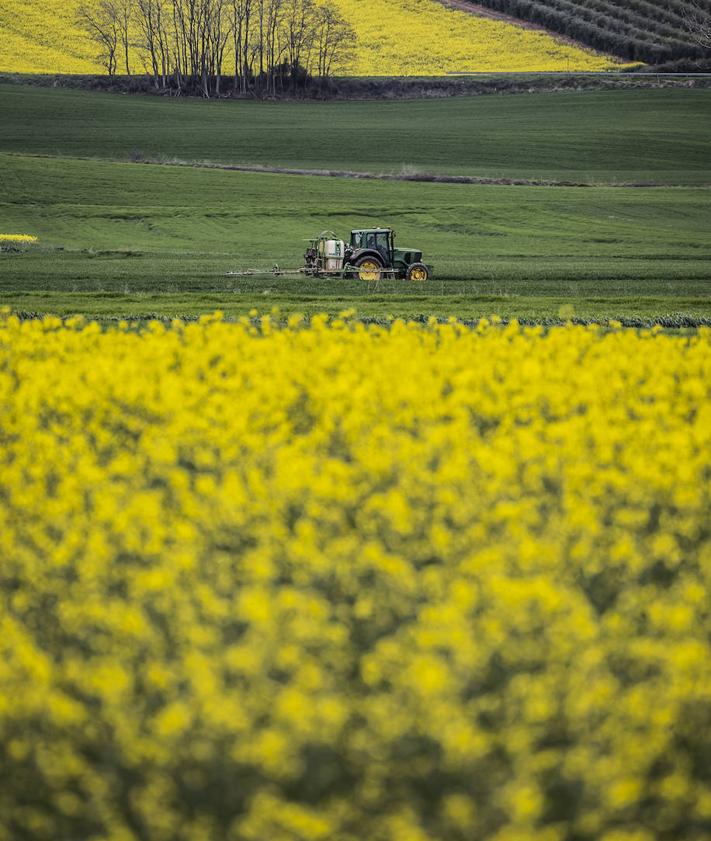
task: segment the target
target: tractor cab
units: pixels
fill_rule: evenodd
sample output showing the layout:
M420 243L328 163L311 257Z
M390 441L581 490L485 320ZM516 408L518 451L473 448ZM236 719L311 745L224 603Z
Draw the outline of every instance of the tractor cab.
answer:
M350 244L353 253L364 251L377 252L380 256L384 267L388 268L392 266L394 247L394 231L391 229L377 229L352 230Z

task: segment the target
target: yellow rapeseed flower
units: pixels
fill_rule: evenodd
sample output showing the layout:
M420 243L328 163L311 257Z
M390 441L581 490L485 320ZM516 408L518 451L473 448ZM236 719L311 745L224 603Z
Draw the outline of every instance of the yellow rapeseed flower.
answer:
M194 323L102 326L79 319L22 320L4 309L0 318L0 727L4 778L0 791L0 841L27 838L323 841L541 841L648 841L658 837L702 839L711 811L706 758L711 750L711 612L711 330L682 335L568 325L547 330L483 319L471 330L456 321L363 325L345 311L338 319L259 316L230 323L219 312Z
M38 240L37 236L25 234L14 234L0 233L0 244L4 243L21 244L35 244Z

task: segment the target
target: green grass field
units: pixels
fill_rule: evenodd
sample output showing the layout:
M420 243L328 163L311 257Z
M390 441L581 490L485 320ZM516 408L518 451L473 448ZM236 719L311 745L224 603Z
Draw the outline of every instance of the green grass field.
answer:
M638 182L711 185L711 155L708 126L711 109L711 89L633 90L494 95L419 101L279 102L209 101L0 85L0 150L37 154L125 159L130 156L376 172L414 171L481 176L576 181L595 183Z
M22 253L0 253L0 302L20 311L114 315L190 315L220 308L231 314L278 306L284 311L330 311L354 306L362 315L455 315L468 318L491 314L535 318L555 317L562 311L589 318L656 317L673 313L711 316L709 211L711 191L705 187L709 154L703 151L701 117L711 98L699 91L641 91L489 97L413 103L203 103L2 86L0 98L0 231L39 235L40 245ZM231 278L225 272L255 267L300 266L305 239L328 227L345 236L352 226L392 224L402 244L422 247L436 275L426 286L383 280L375 289L361 282L279 277ZM257 163L384 171L395 154L425 170L528 177L568 173L575 162L609 182L631 175L624 161L656 183L674 172L678 187L527 187L432 184L247 173L125 162L138 145L145 155ZM616 107L628 122L635 107L657 128L638 137L636 149L593 156L587 131L575 131L574 110L621 147L623 141L605 121ZM403 131L399 147L385 141L387 108L400 115L409 107L419 114L422 133ZM343 123L354 126L359 117L382 125L375 144L344 130ZM662 111L664 96L671 108L687 109L693 129L685 132ZM295 129L290 142L283 128L310 124L311 144ZM509 151L497 151L493 130L508 134ZM566 117L568 132L557 140L549 125ZM459 116L456 130L443 121L446 111ZM522 127L524 109L539 129ZM232 137L224 128L231 119L235 126ZM469 119L470 142L461 134ZM619 95L631 95L624 109ZM465 114L479 110L479 122ZM517 130L520 150L512 151Z

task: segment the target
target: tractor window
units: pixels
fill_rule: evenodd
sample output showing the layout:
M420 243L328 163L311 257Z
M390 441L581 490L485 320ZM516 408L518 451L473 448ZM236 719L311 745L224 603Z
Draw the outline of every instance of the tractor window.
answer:
M369 231L357 231L351 233L351 246L355 249L365 248L375 250L381 253L384 259L388 261L390 257L390 235L388 231L377 232Z
M387 232L380 232L375 235L376 241L375 246L380 252L385 254L389 254L389 236Z

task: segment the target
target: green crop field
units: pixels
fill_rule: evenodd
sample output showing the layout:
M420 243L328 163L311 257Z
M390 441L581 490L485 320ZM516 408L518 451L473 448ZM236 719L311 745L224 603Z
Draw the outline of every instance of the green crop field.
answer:
M630 90L498 95L418 101L278 102L212 101L91 93L85 91L0 85L0 151L123 159L142 157L376 172L426 172L476 176L580 181L591 183L649 182L674 185L711 184L711 153L707 120L711 111L711 89Z
M6 86L0 88L0 232L35 234L41 242L24 252L0 253L0 303L19 311L116 315L191 315L220 308L231 314L278 306L284 311L330 311L354 306L361 314L554 317L562 313L594 318L631 317L653 318L677 312L703 318L711 315L708 220L711 201L708 140L703 123L711 98L705 91L639 91L488 97L412 103L201 103ZM435 267L435 279L423 285L383 281L374 288L362 282L281 277L227 278L228 270L300 264L305 239L328 227L345 236L354 225L392 224L401 244L421 247ZM405 164L429 172L505 177L572 179L586 173L599 187L480 186L261 174L128 162L138 152L147 157L384 172ZM621 179L681 185L661 187L608 187ZM627 146L609 119L615 110L629 130ZM631 126L635 119L646 127L633 143ZM423 130L405 132L408 112Z

